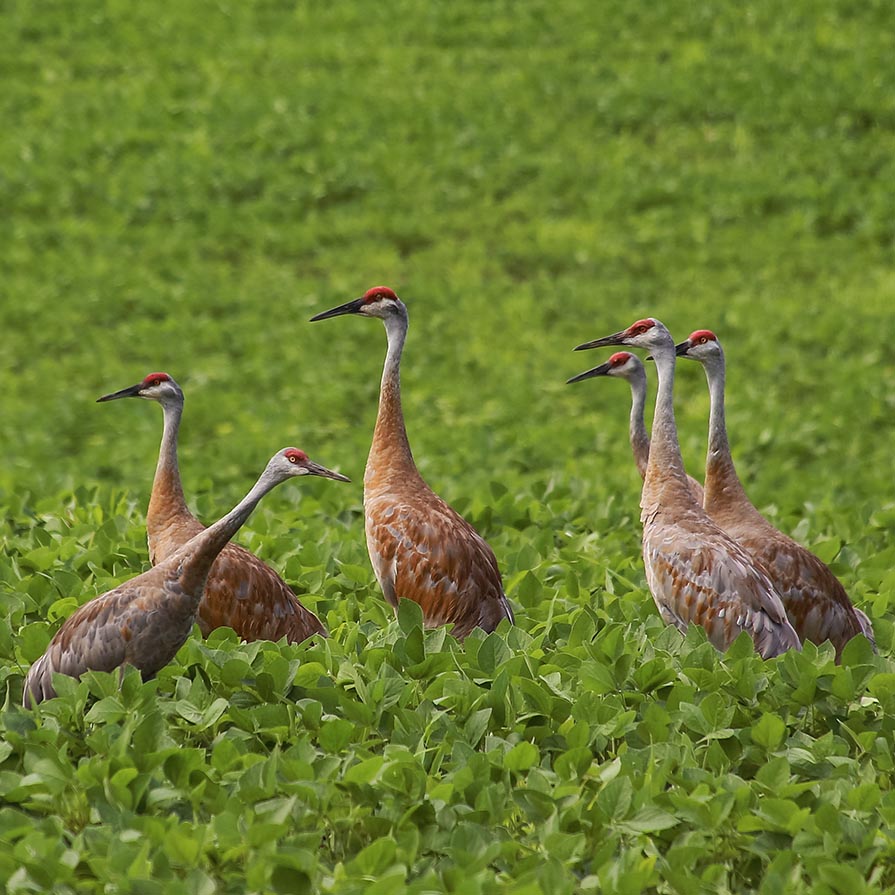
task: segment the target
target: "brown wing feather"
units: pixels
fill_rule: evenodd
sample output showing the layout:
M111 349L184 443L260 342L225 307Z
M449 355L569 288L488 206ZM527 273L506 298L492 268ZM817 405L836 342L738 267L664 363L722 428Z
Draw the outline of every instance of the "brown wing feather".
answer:
M875 646L872 628L865 616L859 617L841 583L818 557L780 531L761 515L751 502L744 490L728 453L707 463L706 482L708 496L706 509L713 521L745 549L754 560L765 568L781 598L788 616L800 639L820 643L829 639L835 647L837 662L846 643L857 634L864 633Z
M326 630L316 616L302 604L283 579L269 566L245 548L233 543L227 545L212 567L203 598L199 605L198 618L203 635L220 626L230 626L244 640L278 640L285 636L289 643L297 643L315 635L327 636Z
M663 618L683 631L692 623L702 626L715 646L723 650L744 630L751 635L757 651L764 657L775 656L788 649L800 649L798 638L787 618L781 602L766 574L752 562L744 550L707 520L685 511L671 519L656 511L645 515L643 548L648 584Z
M32 665L25 680L25 704L29 705L55 695L51 677L54 672L78 678L87 670L111 671L125 664L135 665L147 679L170 661L189 635L195 615L195 598L181 589L177 581L179 568L175 562L152 569L79 607L63 624L54 636L43 656Z
M365 501L367 543L374 571L388 601L396 607L398 598L410 599L421 605L427 627L453 623L455 637L464 638L477 626L491 632L504 617L513 622L512 611L504 594L497 562L491 549L471 525L432 491L399 495L390 493L368 496Z
M844 646L852 637L866 632L842 584L824 563L812 553L768 524L769 533L738 536L730 532L750 555L764 566L781 597L789 619L802 640L809 640L817 645L829 639L834 646L838 660Z
M290 643L298 643L314 635L327 636L326 630L316 616L302 604L288 585L273 569L244 547L231 542L226 545L211 568L203 597L199 605L197 620L204 637L217 627L231 627L242 640L278 640L285 636ZM151 550L155 562L162 562L206 527L191 515L154 533Z

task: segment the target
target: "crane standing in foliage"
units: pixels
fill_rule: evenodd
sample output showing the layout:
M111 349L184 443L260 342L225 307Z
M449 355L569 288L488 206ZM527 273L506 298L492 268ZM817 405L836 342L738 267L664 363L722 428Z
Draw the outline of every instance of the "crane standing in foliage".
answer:
M404 597L420 604L427 627L453 623L453 635L462 639L476 627L492 632L503 618L513 622L513 614L503 590L500 573L492 550L471 525L430 489L419 473L413 459L405 427L400 398L400 361L408 329L407 307L389 287L373 287L360 298L314 316L314 321L347 314L382 318L387 334L388 348L382 376L378 414L364 478L364 508L367 545L373 569L387 601L397 611L398 599Z
M211 569L196 619L204 637L217 627L229 626L245 641L264 639L275 640L286 637L289 642L296 643L314 635L326 636L326 630L316 616L301 603L286 582L270 567L247 549L235 543L227 543ZM177 455L179 425L183 411L184 397L181 388L166 372L156 372L146 376L140 383L99 398L99 402L135 397L156 401L162 406L164 423L162 440L146 520L150 561L155 565L166 560L205 528L190 511L184 498Z
M165 561L85 604L66 620L52 639L46 651L30 668L24 684L24 701L27 707L55 695L52 679L53 672L78 678L87 670L111 671L128 663L139 669L144 679L150 678L170 661L190 633L211 566L227 542L245 522L262 497L278 484L293 476L318 475L343 481L347 478L313 462L300 450L287 448L274 455L252 489L235 508L213 525L202 531Z
M841 583L818 557L771 525L751 503L739 479L732 459L725 421L725 359L722 347L715 334L709 330L697 330L675 348L677 355L698 361L704 367L710 394L710 415L705 488L705 510L715 523L735 540L766 570L782 599L788 618L802 641L808 640L818 644L830 639L839 662L844 645L854 636L862 633L874 644L872 625L866 615L854 607Z
M636 465L642 479L645 479L648 464L650 445L650 437L646 428L644 416L647 386L646 374L643 363L634 355L629 352L624 351L613 354L606 362L567 380L569 384L595 377L604 376L626 379L631 387L632 402L629 427L629 438ZM703 500L703 488L696 479L688 475L689 484L695 500L701 504Z
M789 649L800 649L799 640L787 618L780 599L766 574L752 562L747 553L712 521L693 497L681 457L673 409L675 345L665 325L653 318L646 318L613 335L580 345L576 350L618 345L649 349L655 361L659 379L648 464L641 500L641 519L643 526L643 552L647 581L662 618L685 632L690 622L704 627L710 640L718 649L726 649L742 631L748 632L762 657L776 656Z

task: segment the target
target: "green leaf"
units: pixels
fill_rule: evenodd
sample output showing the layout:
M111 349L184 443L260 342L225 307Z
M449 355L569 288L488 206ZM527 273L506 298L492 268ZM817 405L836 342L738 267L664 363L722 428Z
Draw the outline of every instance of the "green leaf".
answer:
M423 617L421 605L411 600L401 599L398 602L398 607L397 616L399 627L403 634L408 635L417 630L421 630L423 626Z
M662 831L677 826L680 822L675 816L653 805L640 808L632 817L628 818L621 823L622 828L632 832L649 833Z
M24 626L18 631L18 645L24 660L31 663L43 655L50 641L52 634L50 626L43 622L38 622Z
M784 722L776 716L765 712L758 721L751 729L751 737L754 742L770 751L779 747L783 741L786 729Z
M318 735L321 748L330 753L338 753L344 750L351 740L355 728L353 724L347 720L336 718L331 718L323 722Z
M840 895L852 895L865 890L864 878L858 870L851 866L844 864L828 862L821 864L818 868L818 874L821 880L830 886Z
M519 772L528 770L538 762L539 754L537 747L531 743L527 742L520 742L513 746L505 755L503 761L504 766L507 770Z
M609 821L619 821L624 819L629 812L633 799L633 791L630 779L625 776L614 779L607 783L597 797L597 803Z
M510 651L497 633L491 633L485 639L478 651L477 658L478 667L486 674L493 674L502 663L509 659Z
M384 762L383 756L374 756L349 767L344 776L345 782L359 784L369 784L376 780L381 772Z
M396 856L396 844L393 839L384 837L369 844L360 851L352 863L358 873L367 876L377 876L386 871L395 860Z
M472 713L467 720L464 726L464 737L466 742L473 747L477 746L487 729L492 713L492 709L486 708Z

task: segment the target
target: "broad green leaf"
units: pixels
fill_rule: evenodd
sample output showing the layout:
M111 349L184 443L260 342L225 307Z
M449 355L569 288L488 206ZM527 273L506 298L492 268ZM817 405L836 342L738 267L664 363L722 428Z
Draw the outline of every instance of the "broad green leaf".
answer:
M397 616L399 627L404 634L408 635L415 630L421 629L423 624L423 619L422 610L419 604L411 600L403 599L399 601Z
M539 754L536 746L528 742L520 742L513 746L504 757L503 762L506 769L510 771L525 771L532 767L538 762Z
M318 735L321 748L328 752L339 753L348 745L355 729L351 722L337 718L332 718L323 722Z
M764 713L755 725L751 726L751 737L753 741L770 751L779 747L783 740L786 729L784 722L776 716L769 713Z
M377 778L381 771L384 761L383 756L375 756L350 766L344 775L345 782L360 784L368 784L373 782Z

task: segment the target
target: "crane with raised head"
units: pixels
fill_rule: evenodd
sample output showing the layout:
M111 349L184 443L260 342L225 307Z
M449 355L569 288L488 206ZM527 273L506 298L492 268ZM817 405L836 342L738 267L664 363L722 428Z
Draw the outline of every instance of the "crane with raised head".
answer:
M568 385L591 378L604 376L624 379L630 384L632 400L629 425L629 438L635 462L641 479L645 479L648 462L650 445L650 437L646 427L644 415L647 389L646 371L643 364L638 357L629 352L624 351L614 353L606 362L567 380ZM696 479L688 475L688 480L695 499L701 504L703 499L703 488Z
M400 362L408 330L408 309L391 288L381 286L369 289L362 297L316 315L312 321L350 314L382 319L386 330L388 346L381 382L379 408L364 477L364 509L367 546L374 572L388 603L397 611L399 597L419 603L427 628L453 623L452 633L461 640L477 627L492 632L502 619L514 620L493 551L475 529L426 484L415 465L405 427L400 390Z
M227 542L245 522L263 496L278 484L293 476L315 475L348 482L346 477L311 461L304 452L294 448L286 448L274 455L253 487L236 507L210 527L201 531L167 559L145 572L84 604L67 619L56 633L44 653L30 668L24 683L24 704L31 706L55 695L52 676L56 673L78 678L87 670L111 671L129 664L137 668L145 680L150 678L169 662L189 636L212 564Z
M788 618L802 641L809 640L817 645L829 639L834 647L838 663L845 645L854 635L863 634L875 645L872 626L866 615L853 606L841 582L818 557L776 528L761 515L749 499L737 474L730 450L725 414L726 361L720 341L711 330L695 330L686 340L676 346L676 355L698 361L704 369L710 394L710 411L704 507L710 517L748 552L750 556L766 570L783 602Z
M711 520L693 496L682 461L675 420L673 402L675 363L675 344L667 328L655 318L642 318L623 331L577 346L576 351L607 346L630 346L649 350L655 362L659 380L646 475L640 503L643 528L643 555L648 586L664 621L685 631L691 623L705 628L709 640L719 649L726 649L743 630L750 635L757 651L766 658L801 646L797 636L789 622L780 599L766 573L753 563L749 555Z
M217 627L231 627L242 640L278 640L283 637L294 644L314 635L327 636L325 628L313 612L306 608L279 574L250 551L235 543L227 543L212 567L198 612L197 620L204 637ZM204 525L192 514L185 501L177 457L179 428L184 404L183 391L171 376L164 372L153 372L135 385L101 397L99 403L125 398L141 398L157 402L163 410L163 434L146 519L150 561L155 565L166 560L204 529Z

